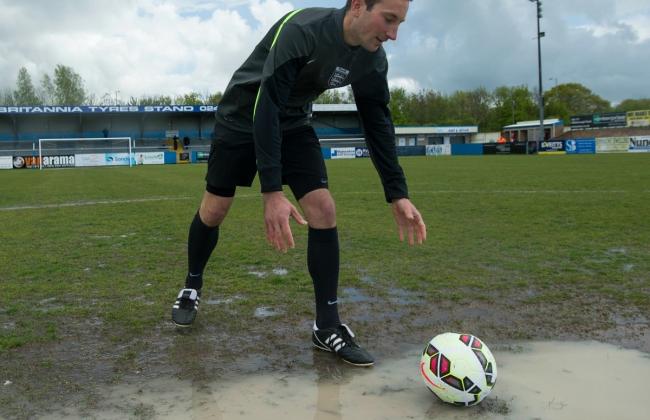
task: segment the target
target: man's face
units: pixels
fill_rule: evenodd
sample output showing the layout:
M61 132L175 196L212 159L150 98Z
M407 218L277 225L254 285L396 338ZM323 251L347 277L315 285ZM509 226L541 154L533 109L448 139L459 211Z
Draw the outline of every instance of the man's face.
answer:
M351 6L351 12L355 18L354 23L352 27L353 35L360 46L369 51L374 52L380 47L382 43L388 40L396 40L399 25L405 20L409 5L409 0L382 0L376 3L371 10L367 10L365 0L354 0Z

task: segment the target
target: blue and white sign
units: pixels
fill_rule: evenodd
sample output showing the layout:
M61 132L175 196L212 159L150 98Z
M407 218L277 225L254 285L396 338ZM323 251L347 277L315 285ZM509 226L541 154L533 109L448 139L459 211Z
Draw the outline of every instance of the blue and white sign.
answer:
M555 141L544 141L540 143L539 154L565 154L565 146L564 141L560 140Z
M629 141L629 147L628 151L633 153L646 152L650 152L650 136L638 136L636 137L631 137Z
M595 139L573 139L571 140L565 140L565 150L567 154L596 154L596 144Z
M331 148L331 159L346 159L355 158L356 156L356 148L354 147L333 147L335 148Z
M356 147L355 153L355 157L358 158L370 157L370 153L368 148L366 147Z
M163 164L164 164L164 152L160 151L161 152L143 152L135 153L135 161L137 165ZM206 152L201 152L204 153Z
M105 153L105 165L108 166L133 165L137 164L136 163L134 156L130 155L127 153Z
M135 156L130 156L129 153L100 153L96 154L79 154L75 155L75 167L102 166L128 166L129 164L134 165L136 164Z
M426 156L430 156L451 155L451 145L449 144L438 144L434 145L427 145L426 148Z

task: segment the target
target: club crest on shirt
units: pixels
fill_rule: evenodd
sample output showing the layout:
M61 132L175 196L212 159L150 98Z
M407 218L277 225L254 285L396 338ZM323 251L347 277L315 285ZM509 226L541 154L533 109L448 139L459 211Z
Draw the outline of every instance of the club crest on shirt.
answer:
M350 70L340 67L336 67L329 79L328 84L329 88L334 88L338 87L343 86L350 72Z

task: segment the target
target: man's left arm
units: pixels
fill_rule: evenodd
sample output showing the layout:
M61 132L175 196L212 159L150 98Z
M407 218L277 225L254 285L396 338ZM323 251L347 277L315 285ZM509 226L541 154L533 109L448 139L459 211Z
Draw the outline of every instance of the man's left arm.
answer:
M422 243L426 238L426 226L418 210L410 201L404 172L398 162L393 123L388 105L390 98L386 77L386 72L372 72L359 82L353 83L352 87L358 111L360 115L371 158L383 185L386 201L391 203L393 215L398 226L400 242L407 236L409 244Z

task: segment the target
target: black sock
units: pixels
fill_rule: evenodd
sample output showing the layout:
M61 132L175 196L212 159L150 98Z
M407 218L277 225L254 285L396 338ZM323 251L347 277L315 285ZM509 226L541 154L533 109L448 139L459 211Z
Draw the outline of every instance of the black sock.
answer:
M316 301L316 324L319 329L332 327L340 325L338 310L337 293L339 269L339 246L337 228L323 229L315 229L310 227L308 234L308 269L313 281Z
M218 241L219 233L219 226L213 227L207 226L201 221L198 210L190 226L188 240L188 273L185 287L200 290L203 284L202 274L210 256Z

